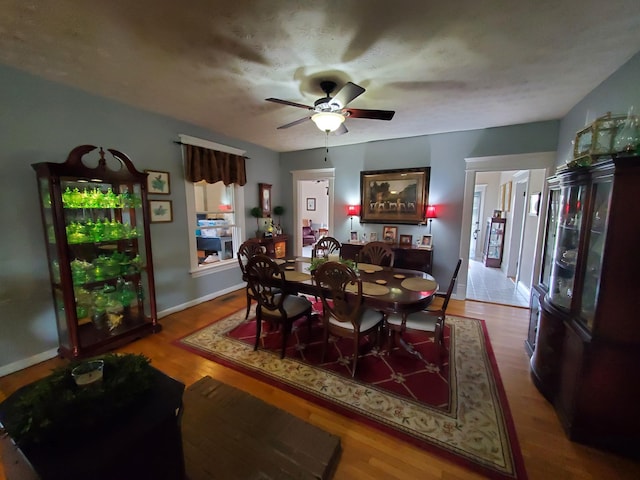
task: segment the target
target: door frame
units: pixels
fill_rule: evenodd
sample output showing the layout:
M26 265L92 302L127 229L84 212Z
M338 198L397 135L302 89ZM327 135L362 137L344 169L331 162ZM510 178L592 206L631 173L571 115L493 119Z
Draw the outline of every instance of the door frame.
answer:
M459 256L464 260L460 270L457 283L456 294L456 299L465 299L467 286L473 196L475 187L475 173L482 171L499 171L545 169L545 179L552 175L555 170L557 151L538 152L523 154L481 157L473 157L465 158L465 181L460 240ZM537 240L535 252L533 273L535 278L539 277L541 250L541 242ZM541 238L545 222L541 216L538 227L537 236L538 240ZM542 202L546 202L548 195L548 189L545 182L543 190Z
M513 194L511 214L511 232L509 248L509 255L505 270L505 276L514 278L516 284L518 283L520 272L523 239L525 223L527 193L529 189L529 170L525 171L519 171L514 174L512 178L513 186L512 190ZM524 195L518 195L518 192L522 190L524 186Z
M480 201L478 223L478 235L476 239L476 243L475 258L482 258L482 254L484 242L484 236L483 219L486 216L484 212L485 208L485 198L486 194L487 184L474 184L474 195L472 198L472 208L473 206L473 198L475 197L475 193L480 193ZM472 224L471 227L470 232L472 232L473 226ZM472 221L473 219L473 207L472 209ZM471 246L471 236L469 240Z
M329 232L334 232L334 196L335 168L324 168L322 169L298 170L289 171L292 174L293 208L294 254L299 255L302 250L302 239L301 230L303 211L300 207L304 193L299 186L300 182L304 181L323 180L328 180L328 226Z

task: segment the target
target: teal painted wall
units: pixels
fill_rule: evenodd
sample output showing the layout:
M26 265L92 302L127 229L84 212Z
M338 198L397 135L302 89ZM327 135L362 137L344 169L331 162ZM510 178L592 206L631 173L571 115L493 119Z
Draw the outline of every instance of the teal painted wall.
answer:
M130 156L138 170L152 169L170 172L174 219L172 223L151 225L151 233L156 281L158 310L162 311L241 283L239 269L197 278L190 277L186 207L180 146L174 143L180 133L206 139L245 150L251 159L247 161L248 182L244 189L246 208L258 204L258 181L274 184L274 205L280 204L278 184L279 153L229 138L171 118L139 110L114 101L44 80L0 65L0 146L0 217L3 225L0 237L0 367L25 359L58 347L37 194L35 174L30 165L37 162L63 162L72 148L83 143L118 149ZM252 223L246 225L252 231Z
M360 171L431 166L429 202L438 206L438 219L432 221L432 229L434 248L434 275L438 278L450 278L459 254L462 211L465 175L465 158L483 156L514 154L556 150L559 121L551 121L524 125L388 140L341 147L329 147L329 155L325 163L325 148L285 153L281 154L281 185L284 197L293 198L292 170L335 167L334 223L335 237L341 241L347 241L350 233L350 219L346 215L346 206L360 200ZM414 240L429 231L426 226L399 225L398 234L411 234ZM381 235L383 224L358 224L353 225L360 233L376 231Z
M575 138L575 134L597 118L609 112L615 115L620 114L627 114L629 107L634 106L634 115L640 115L640 52L631 58L628 62L615 72L577 104L570 111L562 120L560 128L557 165L562 165L572 153L572 145L571 141Z

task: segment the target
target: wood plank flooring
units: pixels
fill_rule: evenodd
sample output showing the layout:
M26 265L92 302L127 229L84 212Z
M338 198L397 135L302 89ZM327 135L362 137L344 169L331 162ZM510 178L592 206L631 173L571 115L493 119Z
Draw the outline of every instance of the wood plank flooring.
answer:
M238 291L161 319L163 331L127 345L117 351L146 354L154 366L188 385L207 375L248 392L342 438L343 453L335 479L447 479L451 480L483 477L443 459L288 393L171 345L172 341L246 306L244 291ZM640 479L640 463L567 440L552 407L539 393L530 380L528 361L523 345L528 325L528 309L469 301L452 300L447 313L485 319L516 428L528 475L531 480L564 479ZM18 388L48 374L52 368L64 364L64 360L52 359L19 372L0 378L0 401ZM0 480L5 478L0 464Z

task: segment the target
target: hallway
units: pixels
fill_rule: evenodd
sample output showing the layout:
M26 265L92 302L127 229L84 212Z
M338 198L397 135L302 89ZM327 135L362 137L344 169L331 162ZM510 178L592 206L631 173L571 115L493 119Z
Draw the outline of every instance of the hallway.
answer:
M521 292L517 288L515 283L509 278L498 268L486 268L483 263L476 260L470 259L469 264L466 299L521 307L529 307L529 299Z

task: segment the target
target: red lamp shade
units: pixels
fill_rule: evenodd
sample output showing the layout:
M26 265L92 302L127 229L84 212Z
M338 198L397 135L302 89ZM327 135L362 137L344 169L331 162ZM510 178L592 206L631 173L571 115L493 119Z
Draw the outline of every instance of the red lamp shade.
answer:
M435 205L427 205L425 214L426 218L437 218L436 208Z
M360 205L348 205L347 212L349 216L358 216L360 213Z

